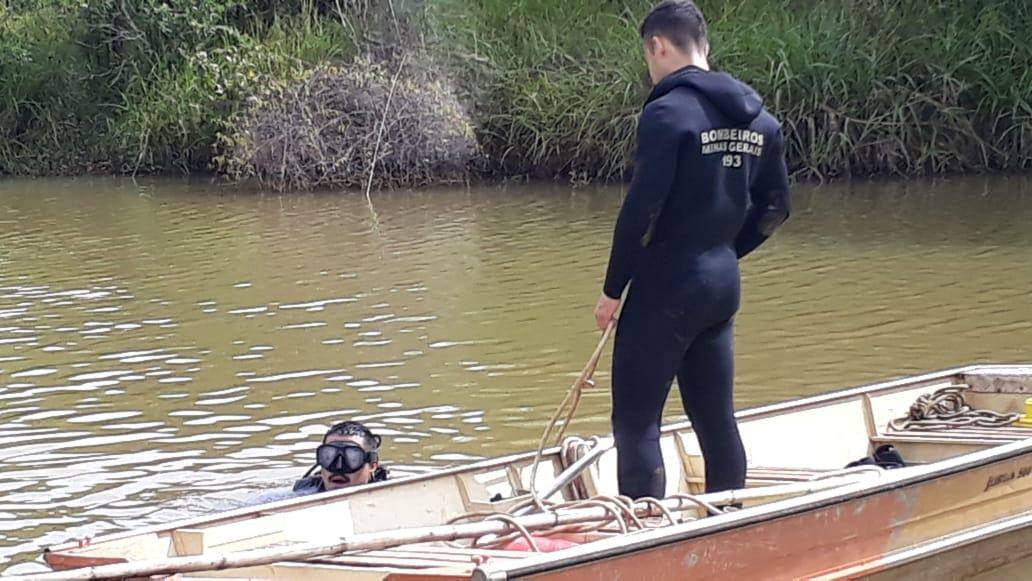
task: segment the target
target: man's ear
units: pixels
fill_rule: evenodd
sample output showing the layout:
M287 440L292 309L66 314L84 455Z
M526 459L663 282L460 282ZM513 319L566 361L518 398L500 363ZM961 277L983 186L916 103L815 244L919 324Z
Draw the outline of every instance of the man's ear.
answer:
M375 435L375 433L372 437L375 443L375 447L378 448L381 446L382 442L382 437L379 435Z
M658 35L653 37L653 39L655 46L653 53L654 56L659 56L661 57L666 56L669 51L670 41L666 38Z
M656 36L649 36L645 41L645 49L651 56L655 56L660 46L659 38Z

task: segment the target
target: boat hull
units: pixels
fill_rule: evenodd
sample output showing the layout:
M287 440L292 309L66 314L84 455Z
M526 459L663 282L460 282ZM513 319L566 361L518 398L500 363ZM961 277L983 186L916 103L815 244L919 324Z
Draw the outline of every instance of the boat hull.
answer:
M963 457L952 467L858 490L837 492L806 504L793 500L771 504L757 522L744 522L733 514L709 519L708 530L677 532L668 529L634 541L626 540L561 558L541 558L504 569L482 568L475 577L486 580L523 578L556 581L586 581L590 579L653 579L658 580L728 578L794 579L801 578L844 579L875 575L888 579L919 566L915 564L932 559L947 572L968 572L963 555L985 552L991 559L973 566L972 573L990 569L1029 556L1032 544L1014 553L1007 548L1032 533L1032 440L1000 449ZM958 538L955 543L943 542L969 529L972 523L1001 523L1014 522L1012 527L977 544L973 538ZM913 559L891 557L918 550ZM938 540L940 544L923 553L919 549Z
M1032 430L1005 425L931 432L891 430L891 420L907 413L914 400L963 383L974 407L1014 413L1032 391L1032 366L970 366L823 394L739 412L738 416L750 461L742 511L706 517L696 506L684 514L697 520L621 535L612 526L582 539L582 545L551 553L449 548L438 545L417 544L291 561L268 560L245 568L184 574L183 578L363 579L400 581L538 579L549 580L731 578L796 579L902 578L932 570L942 579L991 575L995 570L1020 566L1032 553ZM368 486L286 501L58 547L46 554L47 563L56 570L110 563L227 554L293 543L356 538L399 528L432 527L472 512L506 512L530 480L534 453L524 453ZM615 452L607 448L573 483L562 478L578 461L575 448L547 449L535 488L562 490L554 499L585 500L615 494ZM664 426L661 442L668 473L668 496L699 493L705 468L689 423ZM883 444L893 444L912 465L878 474L842 474L842 465ZM773 492L780 487L797 491L790 495Z

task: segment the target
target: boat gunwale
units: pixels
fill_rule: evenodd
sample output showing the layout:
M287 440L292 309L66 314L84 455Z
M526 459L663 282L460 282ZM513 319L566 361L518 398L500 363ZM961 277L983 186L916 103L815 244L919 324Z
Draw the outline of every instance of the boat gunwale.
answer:
M342 489L280 500L256 505L246 506L214 514L205 515L118 532L91 540L99 544L143 535L169 533L182 528L193 528L199 525L217 526L230 524L252 518L259 518L341 501L356 494L361 494L406 483L415 483L430 479L460 474L472 468L492 468L500 465L504 466L516 461L533 459L535 452L523 452L499 457L484 459L474 463L445 467L436 471L412 475L369 484L359 487ZM70 549L81 548L74 540L43 549L44 554L57 553ZM561 448L557 446L542 451L545 457L559 452Z
M251 506L246 506L212 515L205 515L118 532L92 539L94 546L139 536L171 534L175 530L203 525L216 526L253 518L258 518L345 500L352 495L370 493L382 488L414 483L495 467L532 459L536 453L531 450L444 468L430 472L402 477L355 488L338 490ZM778 415L787 412L818 407L876 392L891 393L912 388L921 383L930 382L982 370L1028 368L1028 364L969 363L965 365L929 372L914 376L906 376L823 392L809 396L751 407L735 412L738 420L749 420ZM44 556L84 548L73 538L42 550ZM662 426L661 433L666 434L690 428L690 421L684 420ZM542 451L546 457L558 454L561 450L558 445ZM611 433L604 436L611 438Z
M631 553L666 546L744 526L751 526L816 510L917 485L1024 456L1032 456L1032 436L1024 439L938 461L901 470L886 471L879 480L866 480L823 491L798 496L660 529L654 529L629 537L615 537L553 553L535 554L509 568L494 568L490 562L475 569L474 580L496 580L551 571L588 562L619 557Z

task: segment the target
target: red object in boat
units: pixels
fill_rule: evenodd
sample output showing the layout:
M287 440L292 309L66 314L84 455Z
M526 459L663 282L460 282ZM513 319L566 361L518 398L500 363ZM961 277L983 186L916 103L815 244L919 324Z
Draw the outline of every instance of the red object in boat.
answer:
M560 538L551 538L531 535L541 552L553 552L579 545L579 543ZM516 551L533 551L526 539L521 537L504 546L502 549Z

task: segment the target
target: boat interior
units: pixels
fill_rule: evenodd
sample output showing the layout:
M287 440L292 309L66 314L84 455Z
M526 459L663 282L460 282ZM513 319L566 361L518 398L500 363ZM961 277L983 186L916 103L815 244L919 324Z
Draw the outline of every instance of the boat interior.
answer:
M906 463L905 470L1032 437L1032 427L1024 427L1018 417L1026 413L1025 400L1032 396L1032 366L974 366L854 388L751 409L738 413L748 459L747 488L732 499L749 507L807 493L812 483L840 482L844 485L877 478L885 469L868 465L846 469L847 463L871 456L880 445L892 444ZM527 502L535 453L524 453L354 489L289 500L53 548L45 556L50 567L59 569L180 556L215 554L317 542L406 528L442 525L469 514L512 513ZM432 579L466 579L479 563L526 559L533 552L518 534L509 544L421 543L235 569L186 574L181 578ZM609 437L571 438L543 454L533 489L553 503L573 503L617 495L616 452ZM667 496L686 495L728 504L728 496L705 495L703 458L689 423L664 426L661 443L667 474ZM957 392L975 413L929 425L905 421L920 396ZM592 529L549 535L578 545L629 533L614 520ZM705 519L712 512L701 504L677 513L677 521ZM650 526L678 526L657 517L647 519Z

